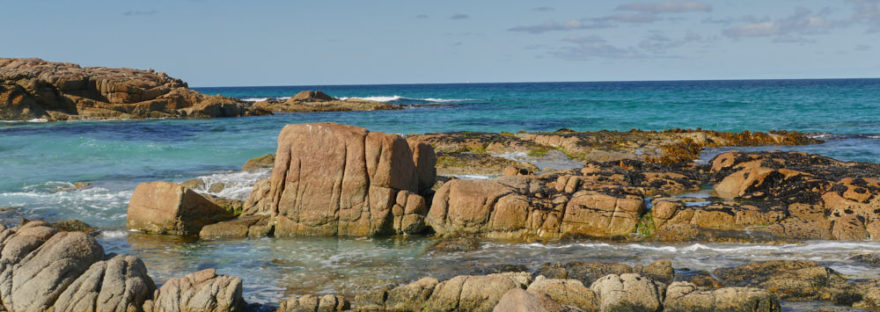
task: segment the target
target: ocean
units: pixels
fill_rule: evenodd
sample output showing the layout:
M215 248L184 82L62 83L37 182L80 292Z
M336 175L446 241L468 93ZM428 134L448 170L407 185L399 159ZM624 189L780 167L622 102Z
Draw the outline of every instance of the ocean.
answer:
M220 195L245 198L253 182L266 176L267 172L244 173L237 171L247 159L274 152L278 133L285 124L330 121L361 126L371 130L404 134L458 131L552 131L563 128L578 130L609 130L695 128L729 131L763 131L779 129L803 131L827 141L821 145L759 148L806 151L852 161L880 162L880 79L837 79L829 80L777 80L523 83L384 85L247 87L193 88L206 94L218 94L249 100L287 97L303 90L320 90L337 97L355 97L408 105L407 109L390 111L305 113L255 117L196 120L163 120L47 122L0 122L0 223L16 224L19 218L58 220L77 218L105 230L100 238L109 252L132 253L144 258L150 272L160 280L204 267L217 267L221 273L245 276L245 298L253 302L276 302L281 296L311 292L354 291L377 284L376 277L390 283L429 274L443 276L454 273L434 262L450 261L475 266L502 261L534 266L536 254L547 254L547 249L559 250L541 260L591 257L642 264L665 256L698 267L707 265L700 258L715 266L748 261L747 256L730 256L746 250L758 258L816 258L839 270L858 275L878 274L846 261L850 251L880 251L880 244L870 242L844 243L812 242L796 247L711 244L663 245L606 245L581 242L564 245L541 245L489 246L475 252L441 256L423 255L424 238L405 241L329 239L275 241L271 239L231 242L192 242L144 237L123 230L128 199L138 182L158 180L180 181L195 178L228 183ZM91 182L90 188L73 189L73 182Z

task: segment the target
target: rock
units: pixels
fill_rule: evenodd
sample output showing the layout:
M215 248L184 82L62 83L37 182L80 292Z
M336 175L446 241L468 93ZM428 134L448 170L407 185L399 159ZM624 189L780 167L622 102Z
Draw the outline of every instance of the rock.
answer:
M253 171L258 169L271 168L274 166L275 156L274 154L269 154L261 156L249 160L242 166L242 171Z
M439 235L478 234L493 238L520 238L539 237L554 238L572 236L582 236L604 238L622 237L634 232L639 219L645 208L642 197L636 191L616 186L573 183L571 187L559 187L574 179L566 175L548 174L539 176L523 176L505 177L489 180L452 180L444 184L435 194L425 222Z
M481 245L481 241L479 239L472 237L453 237L449 238L436 240L430 244L425 248L426 252L438 252L443 253L473 251L479 249Z
M50 120L160 118L201 118L264 115L270 112L250 106L248 102L226 97L204 95L189 89L186 83L162 73L124 68L82 67L74 64L50 62L34 58L23 59L9 58L0 58L0 120L28 120L38 118Z
M269 236L272 228L267 217L261 216L248 216L207 225L202 228L199 233L199 238L208 240L217 239L231 239L254 238L259 238Z
M846 283L846 277L828 268L823 267L812 261L796 260L780 260L778 261L769 261L755 262L733 267L715 269L714 274L724 286L749 287L755 287L769 290L781 299L792 300L843 300L847 297L852 297L856 292L851 284Z
M651 279L661 282L665 284L669 284L673 280L674 276L674 270L671 264L671 261L667 259L662 259L654 262L645 267L641 271L642 275Z
M129 203L127 221L128 228L151 233L180 235L185 236L197 235L203 226L231 218L233 213L228 211L195 192L178 184L167 182L151 182L149 183L141 183L135 190Z
M432 277L426 277L409 284L396 287L388 291L387 298L384 303L385 309L392 311L420 311L432 294L439 281Z
M50 309L58 297L82 274L88 270L90 266L104 257L103 249L93 238L82 232L63 232L57 233L43 222L29 222L15 229L5 229L0 262L0 300L7 311L44 311Z
M243 210L241 216L251 216L255 215L270 216L275 212L273 207L274 203L271 199L270 193L271 187L270 179L261 179L255 184L253 189L243 206Z
M580 281L572 279L565 280L563 279L548 279L542 276L538 276L533 283L529 285L527 291L534 294L545 294L555 302L563 305L575 307L583 311L599 311L598 299L593 291L583 285Z
M147 301L144 305L144 312L168 312L173 311L186 312L207 311L205 312L245 311L246 305L242 297L242 282L240 278L222 275L217 275L215 269L208 269L192 273L180 278L173 278L164 283L156 292L152 301Z
M531 278L527 273L502 273L480 276L458 276L437 285L426 304L426 309L433 311L492 311L501 298L508 290L517 288L521 289L528 285Z
M604 276L612 274L620 275L627 273L634 273L633 268L627 265L619 263L590 262L578 261L572 261L565 263L548 263L543 265L537 270L536 274L543 275L548 278L557 279L572 279L580 281L585 285L592 285L595 281Z
M678 282L687 282L696 285L698 288L703 290L708 289L712 289L723 288L720 282L714 278L712 274L706 271L698 270L691 270L685 269L679 273L675 275L673 281Z
M701 292L696 285L685 282L673 282L667 289L666 296L663 307L663 311L733 311L756 312L760 311L771 312L782 311L775 297L769 292L762 289L742 287L733 287Z
M504 170L502 174L504 176L511 176L526 175L530 175L534 172L529 168L523 168L515 166L509 166L504 169Z
M52 225L55 229L59 231L82 232L87 234L96 233L97 230L84 222L74 219L73 219L63 221L54 223Z
M418 184L417 194L426 194L430 192L432 187L436 182L437 178L437 171L436 167L437 161L437 157L432 146L431 145L413 140L407 139L408 144L412 152Z
M264 187L256 187L254 192L265 196L255 195L248 199L248 204L261 207L247 210L270 210L276 224L275 237L306 236L368 236L419 233L422 229L422 219L426 209L425 201L417 192L420 186L419 177L409 144L400 136L370 131L361 128L332 123L291 124L284 128L279 136L275 162L267 193Z
M600 310L608 312L613 311L658 311L661 307L661 297L665 289L665 285L653 281L637 274L629 273L620 275L614 274L605 276L593 283L590 288L598 297Z
M517 175L515 174L504 174L505 170L509 168L518 168L526 172L534 172L539 170L535 165L525 162L521 162L484 152L457 152L442 152L437 154L437 173L445 176L456 175Z
M78 181L80 182L74 182L73 184L73 188L76 189L84 189L90 187L92 184L89 182L84 182Z
M571 310L564 307L558 303L554 302L550 297L544 294L528 292L518 288L514 288L506 292L499 301L492 311L495 312L546 312L569 311Z
M222 182L218 182L218 183L211 184L207 191L210 193L218 193L225 189L226 188L226 184Z
M53 310L58 312L67 311L139 311L146 300L152 296L155 286L152 280L147 274L147 270L142 261L136 257L119 255L107 260L94 263L68 287L62 292L54 304Z
M306 90L308 91L302 91L289 98L294 101L331 101L336 99L332 97L319 90L312 91Z
M399 109L403 109L404 106L375 101L353 98L342 100L334 98L319 91L303 91L285 100L271 99L254 103L253 107L261 110L273 112L285 112L289 113L300 112L352 111L392 110Z
M328 294L323 296L306 295L297 298L295 297L290 298L282 302L276 312L315 312L326 312L347 311L351 308L349 302L342 297Z
M195 178L197 179L192 179L186 180L180 183L181 186L191 189L203 189L205 186L205 181L201 179Z

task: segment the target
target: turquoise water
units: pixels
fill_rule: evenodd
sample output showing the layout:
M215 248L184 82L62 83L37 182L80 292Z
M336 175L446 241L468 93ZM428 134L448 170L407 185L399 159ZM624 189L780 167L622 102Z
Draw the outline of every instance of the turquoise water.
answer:
M452 131L552 131L563 127L577 130L698 128L730 131L783 129L810 132L827 140L825 144L783 148L822 154L846 160L880 162L880 79L850 80L800 80L476 84L198 88L201 92L250 99L286 97L305 89L319 89L337 97L361 97L411 105L409 109L394 111L282 114L272 116L202 120L156 120L42 123L38 122L0 122L0 222L13 225L20 217L54 220L76 218L108 230L102 240L111 252L132 252L142 257L159 280L201 267L215 266L222 272L246 274L246 294L252 301L269 302L286 293L302 293L307 288L322 291L344 290L355 281L349 277L370 278L369 274L342 270L335 278L311 287L297 288L289 276L305 279L319 277L320 260L296 260L309 253L326 258L342 255L338 262L363 268L413 268L406 274L385 273L373 277L387 281L399 281L417 277L427 261L438 259L422 255L423 241L399 243L327 240L278 242L271 240L224 243L185 243L132 237L123 231L127 201L137 183L155 180L181 181L195 177L232 184L222 195L245 197L252 183L267 173L242 174L236 170L250 158L274 152L278 132L287 123L331 121L362 126L372 130L405 134ZM495 248L488 254L514 262L536 254L522 245L522 253ZM681 263L697 263L701 253L676 255ZM91 187L79 190L72 189L72 182L91 182ZM645 251L647 258L664 256L661 251ZM443 261L470 263L461 255ZM712 263L721 264L720 257L705 256ZM591 247L571 253L591 253L597 249ZM801 257L780 251L770 255ZM437 265L430 270L452 274ZM378 247L376 252L357 251ZM363 257L371 260L345 262Z

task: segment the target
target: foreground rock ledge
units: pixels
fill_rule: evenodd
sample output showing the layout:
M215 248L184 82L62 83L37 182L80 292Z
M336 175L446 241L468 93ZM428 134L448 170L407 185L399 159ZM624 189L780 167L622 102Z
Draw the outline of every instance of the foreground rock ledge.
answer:
M170 279L158 291L143 262L135 256L107 255L96 239L82 232L59 232L44 221L30 221L16 227L8 228L0 226L0 311L177 311L244 311L245 303L241 296L242 284L240 278L217 275L213 269L204 270L176 279Z

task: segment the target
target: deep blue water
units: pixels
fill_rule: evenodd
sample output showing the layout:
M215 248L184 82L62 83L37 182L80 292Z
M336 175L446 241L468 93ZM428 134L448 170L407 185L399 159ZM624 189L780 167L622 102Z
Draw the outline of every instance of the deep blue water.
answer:
M728 131L785 129L816 133L829 140L823 145L784 147L848 160L880 162L880 79L843 79L839 80L783 80L546 83L319 86L195 88L201 92L250 99L290 96L301 90L321 90L336 97L360 97L412 105L407 110L389 111L309 113L225 119L67 122L0 122L0 222L9 224L21 217L55 220L77 218L106 229L123 229L128 199L138 182L157 180L180 181L196 177L231 184L227 195L246 196L249 184L260 178L260 174L243 174L236 171L248 159L275 151L277 134L285 124L324 121L359 125L371 130L405 134L453 131L551 131L563 128L578 130L608 130L698 128ZM356 246L380 244L376 242L316 242L205 244L177 245L130 238L121 231L103 239L109 251L135 253L147 260L148 268L161 279L176 275L181 270L191 270L213 265L227 273L245 272L260 285L245 284L248 298L278 298L293 282L278 274L275 260L306 256L301 249L331 258L345 256L337 259L341 263L364 256L363 268L421 266L420 243L369 253ZM302 278L313 278L337 267L305 266L302 270L316 273ZM239 254L242 249L260 250L264 256L252 264L247 256ZM70 191L71 182L90 181L92 188ZM344 287L328 281L328 286L315 285L324 292ZM405 254L405 264L387 260ZM286 270L300 272L300 265L289 265ZM327 264L326 259L310 259L314 262ZM339 283L360 283L341 279ZM485 259L499 257L487 254Z

